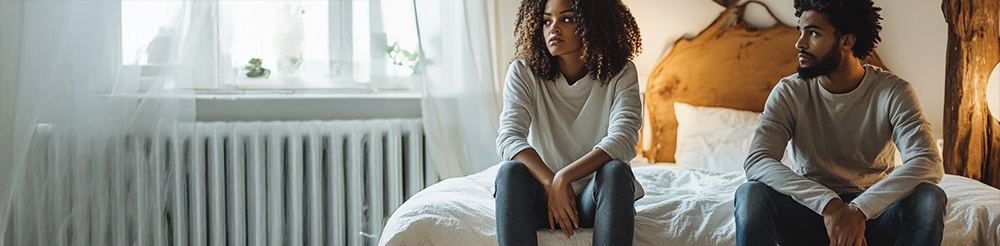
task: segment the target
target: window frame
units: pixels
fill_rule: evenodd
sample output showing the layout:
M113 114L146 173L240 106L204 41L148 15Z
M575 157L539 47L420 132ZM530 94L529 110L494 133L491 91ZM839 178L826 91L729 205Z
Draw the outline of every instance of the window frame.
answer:
M229 57L225 57L220 39L221 31L220 6L218 1L209 1L210 17L204 19L208 32L204 33L213 45L211 49L198 52L202 64L194 66L196 70L189 81L167 86L176 89L195 91L198 94L214 95L263 94L279 95L298 94L360 94L381 93L387 91L394 93L418 93L420 84L417 72L407 77L390 77L387 68L390 61L384 46L370 45L369 81L364 82L353 79L354 59L354 38L340 38L342 33L351 33L354 28L354 1L328 0L328 46L329 53L328 76L330 87L285 87L286 85L267 87L256 87L241 85L235 81L227 81L227 76L223 74L232 69L228 63ZM383 35L372 35L368 38L380 39L382 43L387 43L382 27L381 10L382 0L368 0L369 8L370 33L383 33ZM159 64L123 65L123 69L140 73L140 82L153 83L155 77L141 77L144 73L165 67L169 69L170 65ZM338 76L353 78L349 80L337 79ZM392 81L402 78L406 82Z

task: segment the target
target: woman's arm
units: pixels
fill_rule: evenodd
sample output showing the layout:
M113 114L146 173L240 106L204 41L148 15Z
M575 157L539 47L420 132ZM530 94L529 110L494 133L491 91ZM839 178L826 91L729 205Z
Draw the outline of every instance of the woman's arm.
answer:
M641 125L641 101L639 97L638 80L634 65L630 61L623 69L620 75L615 77L615 81L606 85L612 87L613 99L610 115L607 120L609 123L606 136L589 152L555 174L553 185L562 182L567 184L584 177L594 172L605 163L615 159L627 162L636 156L635 147L638 141L638 132Z
M605 86L612 87L613 99L610 113L607 119L599 119L608 121L608 127L606 136L601 139L595 146L595 150L600 149L609 156L611 160L620 160L626 162L631 161L637 154L635 149L638 142L639 134L639 130L642 124L642 105L640 97L637 73L633 64L630 61L623 69L620 75L614 78L617 79Z
M513 157L513 159L522 163L527 167L529 171L543 186L547 187L551 185L554 179L555 174L546 166L536 151L531 147L520 152Z
M534 151L534 158L527 158L528 161L522 161L515 157L528 149L534 148L528 143L527 138L532 118L532 111L529 109L534 109L534 102L530 88L527 83L535 82L530 75L526 65L523 60L516 60L510 65L505 78L503 97L503 107L499 120L498 136L496 141L497 147L497 152L503 160L517 160L527 164L537 163L544 167L545 165Z
M604 164L612 160L611 156L606 153L605 151L599 148L594 148L592 151L572 163L555 174L551 182L553 186L562 187L566 187L572 190L570 183L593 173Z

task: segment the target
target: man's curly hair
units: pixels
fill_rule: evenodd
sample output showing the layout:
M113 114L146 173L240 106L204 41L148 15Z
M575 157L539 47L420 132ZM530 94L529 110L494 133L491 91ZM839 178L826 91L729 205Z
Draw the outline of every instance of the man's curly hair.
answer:
M877 44L881 41L879 33L882 28L879 21L883 19L878 12L882 10L880 7L876 7L871 0L794 0L794 6L796 10L795 16L800 18L802 13L810 10L822 13L827 14L828 20L834 28L838 37L848 34L854 34L856 41L852 49L854 56L862 60L868 57Z
M570 0L572 9L575 15L576 31L582 38L583 42L582 46L584 67L591 74L591 78L600 81L602 85L606 85L612 77L619 73L629 61L641 51L641 40L639 28L629 10L620 0L595 0L591 1L577 0ZM544 22L543 18L544 8L547 0L523 0L518 12L515 33L516 58L524 59L534 72L544 80L554 80L559 73L557 63L557 58L551 55L546 47L543 29Z

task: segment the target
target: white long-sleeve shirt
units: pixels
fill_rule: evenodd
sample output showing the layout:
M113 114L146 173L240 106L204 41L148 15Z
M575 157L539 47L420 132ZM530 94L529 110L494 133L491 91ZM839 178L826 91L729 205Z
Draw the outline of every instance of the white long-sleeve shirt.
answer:
M892 204L910 194L919 183L938 183L943 176L943 167L929 124L924 117L915 94L909 83L894 75L877 67L864 65L865 75L856 89L846 93L834 94L822 87L818 79L802 80L797 74L783 78L772 91L768 99L744 166L748 180L756 180L764 183L820 214L831 199L839 198L838 193L863 193L852 201L869 219L876 218ZM778 162L790 140L793 150L791 167L786 166ZM894 169L895 149L899 148L904 165Z
M546 81L535 75L524 60L516 60L510 64L505 80L503 96L503 110L501 114L497 142L497 153L505 160L512 160L517 153L529 148L536 150L547 167L557 172L596 148L602 149L613 159L628 162L636 156L635 146L638 140L638 131L642 123L637 73L631 61L605 85L586 76L571 85L560 75L553 81ZM589 181L593 178L591 174L572 183L575 193L580 194ZM636 200L644 195L642 187L633 179Z

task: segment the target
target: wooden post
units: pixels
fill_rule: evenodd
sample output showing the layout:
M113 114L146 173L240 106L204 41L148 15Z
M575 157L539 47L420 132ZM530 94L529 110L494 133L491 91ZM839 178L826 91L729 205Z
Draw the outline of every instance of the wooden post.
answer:
M1000 0L943 0L942 8L949 30L946 60L944 120L943 126L944 136L943 160L946 173L964 176L979 180L988 185L1000 188L1000 123L990 114L985 95L989 75L1000 59L1000 28L997 21L1000 16Z

